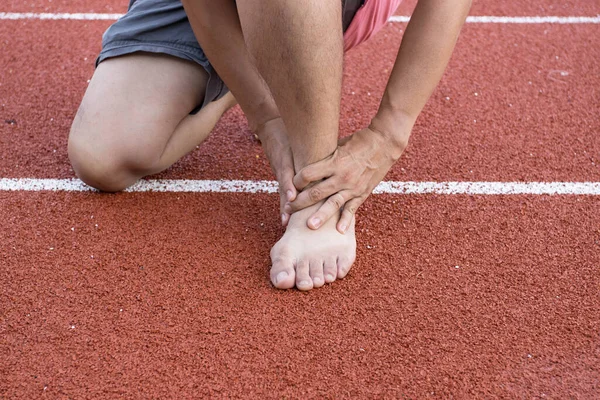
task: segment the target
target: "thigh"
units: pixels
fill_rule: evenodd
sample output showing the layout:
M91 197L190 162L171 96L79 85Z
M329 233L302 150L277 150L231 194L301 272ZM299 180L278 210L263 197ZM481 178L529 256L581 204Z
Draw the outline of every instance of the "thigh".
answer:
M87 155L92 152L100 156L109 156L114 159L126 158L135 164L136 158L146 161L149 155L160 154L179 123L203 101L208 75L202 66L196 63L171 56L139 52L105 60L99 64L87 89L74 122L69 139L70 145L74 144L79 148L85 147Z

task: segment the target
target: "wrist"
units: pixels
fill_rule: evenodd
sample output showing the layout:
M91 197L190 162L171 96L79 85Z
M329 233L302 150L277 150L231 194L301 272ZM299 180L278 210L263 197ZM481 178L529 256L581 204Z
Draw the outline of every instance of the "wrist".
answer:
M370 129L380 134L385 140L391 151L391 155L394 160L398 160L407 146L410 135L416 119L409 115L401 111L381 107L369 126Z
M252 107L248 107L248 110L244 110L244 112L248 121L248 125L250 130L258 135L262 141L261 135L265 130L265 126L270 122L280 117L278 109L273 101L265 100L265 101L252 105Z

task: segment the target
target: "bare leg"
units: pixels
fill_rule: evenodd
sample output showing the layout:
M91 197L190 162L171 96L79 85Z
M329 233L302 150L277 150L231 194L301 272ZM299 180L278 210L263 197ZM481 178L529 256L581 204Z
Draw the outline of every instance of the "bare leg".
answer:
M104 191L119 191L133 184L141 177L164 170L190 151L207 137L223 113L236 103L231 94L208 105L195 115L188 115L203 99L207 76L202 67L194 63L168 56L143 53L136 53L104 61L99 65L91 81L72 126L69 138L69 156L75 171L80 178L90 185Z
M343 43L341 19L341 2L337 0L320 0L263 2L259 0L237 2L242 27L247 44L256 61L256 65L272 91L288 132L296 170L326 157L334 151L337 143L340 105L343 53ZM345 276L354 261L356 248L353 225L344 236L337 232L335 226L339 218L333 218L316 232L306 228L306 220L321 203L292 215L285 235L271 250L272 263L271 278L274 285L279 288L289 288L295 286L302 290L308 290Z

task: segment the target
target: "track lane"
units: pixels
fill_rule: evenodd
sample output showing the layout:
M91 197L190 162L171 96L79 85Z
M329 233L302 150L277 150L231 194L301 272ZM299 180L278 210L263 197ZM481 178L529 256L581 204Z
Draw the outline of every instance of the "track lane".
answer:
M506 2L493 2L481 0L473 0L471 15L516 15L520 16L531 15L559 15L563 16L572 15L596 15L600 13L600 0L542 0L534 2L523 0L514 0ZM91 1L83 0L29 0L25 2L18 0L4 0L1 12L94 12L123 13L127 10L128 0L109 0L105 1L95 0ZM404 0L396 14L401 15L410 15L416 3L416 0Z
M29 0L25 2L21 0L4 0L0 11L5 12L28 12L67 13L71 12L78 13L84 12L107 13L125 13L130 0L95 0L91 1L87 0Z
M187 194L127 194L113 195L34 193L0 193L0 229L4 234L0 276L0 308L4 311L0 326L2 333L0 391L6 397L32 398L40 395L78 397L114 396L179 397L222 394L261 397L277 393L283 396L408 397L536 397L542 392L551 398L592 397L598 388L600 309L599 289L600 220L595 199L558 197L384 196L369 200L358 223L358 260L348 279L307 295L294 291L281 292L271 289L267 278L268 250L278 236L275 195Z
M596 25L472 25L466 26L448 70L417 124L407 152L388 177L392 180L483 181L600 181L600 145L596 134L600 129L600 107L595 89L598 85L600 49L592 42L600 27ZM0 34L6 38L0 45L3 55L0 73L0 143L5 150L0 159L0 177L64 178L73 176L66 155L66 140L71 121L93 70L93 62L99 50L101 34L110 23L106 21L4 21L0 26ZM248 131L240 110L236 108L218 125L214 137L158 178L174 179L271 179L272 175L259 145ZM405 24L392 24L370 42L347 55L341 130L345 135L366 125L375 112ZM560 43L567 37L571 40L568 46ZM14 31L22 32L17 36L9 36Z
M596 0L567 0L563 1L559 0L546 0L538 1L516 0L497 2L481 0L473 0L470 15L487 15L510 16L524 16L539 15L543 16L550 15L568 16L572 15L577 16L597 16L600 12L600 1ZM411 15L418 0L404 0L396 12L395 15Z

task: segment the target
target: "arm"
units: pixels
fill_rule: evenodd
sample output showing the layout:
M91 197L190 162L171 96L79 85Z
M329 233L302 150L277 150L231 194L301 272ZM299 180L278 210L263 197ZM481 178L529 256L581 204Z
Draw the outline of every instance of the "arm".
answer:
M232 92L248 119L252 130L269 120L279 117L279 112L268 87L264 80L257 70L247 50L238 16L235 2L231 0L182 0L187 15L196 37L206 55L221 78Z
M407 27L400 49L377 114L372 120L371 127L384 134L392 143L401 145L407 141L409 132L397 127L412 126L441 78L448 63L471 4L471 0L420 0Z
M378 111L369 127L355 133L340 144L335 152L327 158L302 169L294 178L294 184L300 191L315 181L323 180L299 194L296 200L286 206L286 212L293 212L311 205L325 198L329 198L308 221L308 226L317 229L343 207L342 217L337 225L339 232L345 232L357 209L366 199L392 166L400 157L406 146L414 123L441 78L449 60L471 4L471 0L420 0L417 5L408 25Z
M182 0L186 13L199 43L213 66L233 94L247 117L250 129L258 135L273 170L279 183L280 191L282 222L285 226L290 216L283 211L286 201L292 201L297 194L292 182L294 172L293 161L284 125L280 117L276 104L266 83L256 68L246 47L236 7L235 0Z

